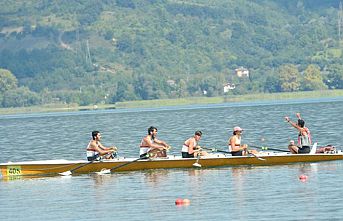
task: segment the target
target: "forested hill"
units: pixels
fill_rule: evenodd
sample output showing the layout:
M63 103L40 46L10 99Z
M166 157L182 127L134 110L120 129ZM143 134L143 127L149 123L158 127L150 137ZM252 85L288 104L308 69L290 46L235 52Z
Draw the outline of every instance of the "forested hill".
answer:
M141 99L170 98L192 96L215 96L224 94L223 86L228 83L230 87L229 94L238 94L262 92L275 92L343 88L343 57L342 53L343 25L343 12L340 8L340 0L213 0L53 0L36 0L24 1L8 0L0 2L0 107L6 107L53 103L76 103L82 105ZM239 78L234 70L241 67L250 73Z

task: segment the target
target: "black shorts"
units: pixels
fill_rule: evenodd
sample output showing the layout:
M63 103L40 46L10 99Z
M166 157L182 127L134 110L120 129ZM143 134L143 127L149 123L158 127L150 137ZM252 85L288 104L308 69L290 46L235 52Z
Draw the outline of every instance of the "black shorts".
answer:
M310 153L311 149L310 146L301 146L303 147L299 147L298 152L299 154L303 154Z
M140 159L149 159L149 154L147 153L142 154L140 155Z
M231 151L232 156L243 156L243 151L241 150L239 151L233 151L235 152Z
M96 160L99 156L99 154L97 154L91 157L87 157L88 162L89 161L93 161Z
M194 158L194 154L190 154L187 152L182 152L182 158Z

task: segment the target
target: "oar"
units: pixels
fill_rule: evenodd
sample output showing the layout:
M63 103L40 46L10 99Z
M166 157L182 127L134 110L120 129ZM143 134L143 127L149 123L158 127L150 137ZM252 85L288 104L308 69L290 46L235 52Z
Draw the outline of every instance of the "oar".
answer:
M256 155L250 152L250 154L249 152L249 150L247 153L255 157L260 160L261 160L265 161L266 159L259 157Z
M147 153L146 153L141 156L141 157L129 162L122 164L118 166L113 167L109 169L102 169L101 171L97 172L96 173L100 175L106 174L110 174L112 171L117 169L128 165L136 162L143 159L147 159L147 154L149 158L149 154Z
M69 176L73 174L71 173L77 170L90 164L99 159L99 157L96 158L86 163L82 164L71 170L59 173L57 173L63 176Z
M197 159L195 163L192 165L195 167L200 167L198 168L202 167L201 164L198 163L200 158L200 153L197 154Z
M206 148L203 147L203 149L211 150L215 152L219 152L231 154L233 152L228 151L220 150L213 148L212 149ZM247 152L249 153L247 154L249 154L257 158L257 159L265 161L266 159L259 157L256 155L252 153Z
M257 148L263 150L270 150L284 152L289 152L291 151L281 149L273 148L266 147L260 146L248 145L251 147Z
M209 150L213 152L218 152L231 154L231 152L229 151L219 150L215 148L211 148L201 147L204 149Z

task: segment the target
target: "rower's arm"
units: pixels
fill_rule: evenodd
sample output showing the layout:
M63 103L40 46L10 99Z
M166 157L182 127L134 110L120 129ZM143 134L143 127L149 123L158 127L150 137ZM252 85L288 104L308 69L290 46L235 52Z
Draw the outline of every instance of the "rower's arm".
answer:
M150 139L146 139L145 137L145 141L148 147L149 146L150 148L154 148L161 149L161 145L159 140L155 138L154 141L154 143L152 143Z
M117 151L117 147L113 146L109 147L106 147L101 144L100 143L100 147L104 150L110 150Z
M286 121L292 125L292 126L300 131L301 129L297 124L289 119L290 118L286 116L285 119Z
M189 154L193 154L194 153L199 151L195 149L197 148L194 146L194 141L192 140L190 140L188 147L188 152Z
M98 145L94 145L94 149L98 152L101 154L99 155L103 155L113 152L113 150L111 149L106 149L106 147L104 147L100 142Z
M155 144L156 143L163 146L164 147L168 147L169 146L166 142L159 140L155 138L154 142L155 140Z

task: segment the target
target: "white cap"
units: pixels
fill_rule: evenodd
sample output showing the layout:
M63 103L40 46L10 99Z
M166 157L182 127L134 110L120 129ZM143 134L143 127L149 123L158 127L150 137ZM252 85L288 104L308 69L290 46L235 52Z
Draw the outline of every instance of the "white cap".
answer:
M238 126L234 127L233 130L234 132L239 131L243 131L243 129Z

